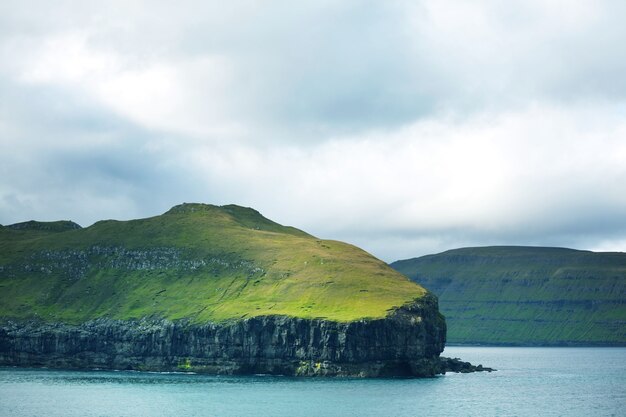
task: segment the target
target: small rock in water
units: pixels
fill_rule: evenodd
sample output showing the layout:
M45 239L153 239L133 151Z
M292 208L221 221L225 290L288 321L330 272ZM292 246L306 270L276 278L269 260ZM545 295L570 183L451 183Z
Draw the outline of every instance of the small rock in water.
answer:
M440 357L441 373L444 374L447 372L465 373L478 372L488 372L497 371L494 369L489 367L485 367L481 364L477 365L472 365L471 363L463 361L458 358L452 358Z

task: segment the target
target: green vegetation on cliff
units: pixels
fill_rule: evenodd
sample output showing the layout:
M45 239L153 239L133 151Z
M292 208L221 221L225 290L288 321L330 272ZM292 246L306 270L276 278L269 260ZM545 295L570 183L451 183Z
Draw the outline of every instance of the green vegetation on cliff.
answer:
M385 317L390 310L422 297L426 291L366 252L346 243L319 239L297 229L280 225L267 219L253 209L230 205L221 207L201 204L182 204L159 216L131 221L100 221L85 229L71 222L26 222L0 228L0 316L6 319L38 318L42 320L78 323L99 317L122 319L157 317L217 322L264 315L282 315L304 318L323 317L336 322Z
M526 247L483 247L479 248L464 248L392 263L392 267L418 282L439 297L440 309L445 316L448 327L448 343L462 343L539 345L626 345L626 253L598 253L558 248Z

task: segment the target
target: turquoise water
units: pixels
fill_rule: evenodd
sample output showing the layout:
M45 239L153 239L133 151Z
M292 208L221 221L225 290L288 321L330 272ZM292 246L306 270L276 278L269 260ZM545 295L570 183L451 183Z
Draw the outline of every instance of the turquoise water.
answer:
M498 373L452 374L430 379L394 379L374 380L352 379L305 379L263 376L251 377L218 377L201 375L95 371L67 371L0 368L0 417L44 416L48 417L65 416L156 416L213 416L217 417L334 416L390 416L626 416L626 348L523 348L447 347L444 355L498 368Z

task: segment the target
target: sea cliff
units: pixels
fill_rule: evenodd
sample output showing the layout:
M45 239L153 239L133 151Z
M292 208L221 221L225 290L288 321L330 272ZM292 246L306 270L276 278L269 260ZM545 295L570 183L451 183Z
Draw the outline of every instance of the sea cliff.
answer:
M429 295L394 311L387 318L346 322L338 322L321 319L305 319L280 316L262 316L226 323L195 324L182 320L149 319L126 321L101 318L77 325L31 321L25 323L7 322L0 326L0 364L14 366L39 366L63 368L90 368L204 372L218 374L273 374L315 376L352 376L369 377L392 376L432 376L445 371L439 359L445 343L445 319L438 313L436 297Z
M30 221L0 228L0 365L122 369L166 371L178 370L224 374L259 373L294 375L379 376L431 376L459 365L438 359L445 343L446 327L436 296L364 251L346 243L320 239L297 229L273 222L249 207L182 204L159 216L129 221L104 220L85 228L69 221L49 222Z

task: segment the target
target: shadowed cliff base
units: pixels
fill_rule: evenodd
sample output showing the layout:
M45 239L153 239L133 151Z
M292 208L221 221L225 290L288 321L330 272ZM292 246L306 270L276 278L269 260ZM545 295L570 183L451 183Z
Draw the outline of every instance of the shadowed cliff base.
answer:
M7 322L0 326L0 365L76 369L110 369L152 371L173 371L231 375L244 374L268 374L294 376L383 377L431 377L448 372L472 372L493 370L456 359L439 358L445 339L445 325L437 311L435 297L431 296L399 309L385 319L352 321L345 323L274 316L255 317L230 323L197 325L184 321L152 320L126 321L99 319L79 325L30 321L25 323Z

